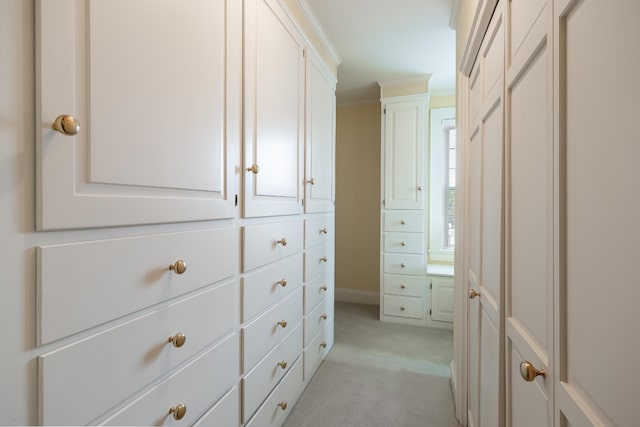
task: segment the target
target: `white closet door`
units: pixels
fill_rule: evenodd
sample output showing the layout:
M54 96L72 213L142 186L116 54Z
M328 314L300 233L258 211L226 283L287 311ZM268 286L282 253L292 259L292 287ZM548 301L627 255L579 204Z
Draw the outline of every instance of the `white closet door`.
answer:
M302 213L302 200L304 121L304 48L301 36L277 0L246 0L244 6L244 102L244 216L249 217Z
M558 121L557 146L559 177L564 177L559 186L559 240L558 303L557 358L559 362L556 423L562 426L638 426L638 383L635 369L640 351L640 311L638 307L638 259L640 192L638 104L640 87L637 73L640 65L638 53L640 2L621 0L603 2L583 0L579 1L556 1L554 5L554 32L557 36L555 65L555 76L558 83L555 100Z
M37 4L38 116L38 228L57 229L221 218L233 216L234 167L226 162L238 154L238 129L225 124L238 121L240 58L231 52L240 47L240 10L234 1L184 0L178 8L171 0L51 1L40 0ZM76 135L65 135L50 128L60 115L73 115L81 125Z

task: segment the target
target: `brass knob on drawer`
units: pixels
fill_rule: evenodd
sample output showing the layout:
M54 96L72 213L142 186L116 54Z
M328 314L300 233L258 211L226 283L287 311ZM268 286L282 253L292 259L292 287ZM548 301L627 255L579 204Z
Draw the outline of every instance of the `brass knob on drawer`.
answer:
M287 409L288 403L285 401L278 403L278 408L279 406L281 410L284 411Z
M320 288L321 291L327 291L328 289L329 288L325 285L322 285Z
M187 409L186 405L182 404L179 404L174 407L170 407L169 413L172 414L174 419L177 420L181 420L186 414Z
M286 238L283 238L279 240L278 239L277 244L282 244L280 245L285 246L287 245L287 241Z
M323 349L327 347L327 343L326 342L322 342L320 345Z
M252 172L254 174L258 174L260 169L258 165L256 164L254 164L250 167L249 167L245 169L249 172Z
M178 260L173 264L169 266L169 270L173 271L177 274L182 274L187 270L187 266L186 262L182 260Z
M282 369L286 369L287 365L287 362L283 360L283 361L278 362L278 366L282 368Z
M419 185L417 188L418 191L422 191L423 190L423 186Z
M471 299L473 299L481 295L479 293L473 289L470 289L468 293L468 297Z
M280 280L276 282L278 284L283 287L286 287L287 283L287 280L283 278L283 279Z
M183 346L185 344L186 340L186 336L185 334L180 332L170 337L169 336L168 342L170 342L175 346L173 347L179 348Z
M400 310L403 311L405 311L405 307L404 306L400 306Z
M402 220L400 221L401 225L405 225L406 224L405 220Z
M534 367L533 364L528 361L523 361L520 365L520 372L522 377L525 381L530 382L534 380L538 376L542 376L543 378L546 376L546 372L543 370L539 370Z
M64 135L69 136L73 136L79 133L80 127L78 120L74 116L70 115L59 115L55 120L52 126L53 129L59 132Z
M325 314L324 314L319 317L323 320L327 320L328 316Z
M322 262L326 262L324 263L328 262L328 258L326 256L322 256L324 257L321 257L319 261Z
M315 185L315 180L312 178L310 178L312 179L305 181L311 185Z
M403 289L407 288L406 287L404 284L400 284L400 288Z
M287 324L287 321L286 320L282 320L277 323L277 324L283 328L286 328Z
M406 244L403 240L400 244L402 245L400 246L404 246L402 247L406 246Z
M327 228L326 227L321 229L320 228L320 233L323 234L327 234L328 232Z
M406 265L405 263L401 263L400 265L403 269L404 267L405 269Z

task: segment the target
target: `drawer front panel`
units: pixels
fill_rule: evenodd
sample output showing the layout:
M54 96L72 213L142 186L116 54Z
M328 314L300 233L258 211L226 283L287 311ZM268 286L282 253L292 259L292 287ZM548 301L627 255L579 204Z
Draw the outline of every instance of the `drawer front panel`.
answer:
M392 316L421 319L424 318L424 299L422 298L397 296L391 295L384 295L383 299L384 309L383 311L385 315Z
M405 274L414 275L421 275L426 273L425 265L425 256L416 254L390 254L386 253L383 255L384 269L385 273Z
M333 287L332 281L328 279L327 274L321 273L320 275L304 285L304 313L309 314L319 303L325 299Z
M302 250L303 246L303 221L301 219L289 221L248 226L242 227L243 233L243 273L293 254Z
M219 344L194 361L178 371L160 384L135 400L105 421L102 425L126 425L137 426L178 425L169 413L169 409L181 403L187 406L186 416L179 421L179 425L191 425L200 417L234 385L237 371L230 365L230 361L237 360L237 339L235 334Z
M384 234L384 252L425 254L424 248L425 244L424 238L424 234L420 233L411 233L389 232Z
M299 359L294 365L283 379L265 401L246 427L273 427L282 425L296 403L302 391L303 370L302 361ZM286 401L286 407L283 406ZM282 408L279 404L283 404Z
M422 277L409 276L405 275L395 275L385 274L383 277L383 286L385 294L420 297L424 296L426 292L426 278Z
M424 226L425 220L423 211L409 211L404 210L400 211L384 211L384 225L385 231L398 232L424 232Z
M302 253L298 253L279 262L266 269L261 270L246 276L242 280L242 298L243 304L242 317L243 321L247 321L274 303L302 286L303 280L303 258Z
M320 274L330 271L333 267L333 254L328 245L319 245L305 251L305 281L309 281Z
M325 327L313 340L309 346L304 349L304 379L305 383L309 381L320 365L332 347L334 342L334 324L333 319L330 319Z
M192 426L194 427L227 426L231 427L239 425L240 399L238 387L235 387L222 398L204 415Z
M303 332L302 325L299 325L286 337L259 363L242 379L243 387L243 422L246 422L253 415L264 399L285 375L302 354L302 344Z
M304 319L304 345L306 348L317 335L333 318L334 310L332 298L327 298L320 304L309 314Z
M247 372L261 359L294 328L302 321L302 289L298 290L274 307L253 321L242 329L243 337L243 347L244 351L243 358L243 372ZM285 327L279 323L284 321L287 323Z
M229 228L155 235L38 247L38 343L43 344L79 332L143 308L147 307L232 276L234 272L234 255L237 251L237 232ZM169 270L169 265L184 259L188 269L182 274L177 274ZM83 304L69 304L69 295Z
M334 229L334 221L333 216L322 216L305 219L305 243L304 245L305 249L323 243L334 242L335 238Z
M235 293L233 283L228 283L145 315L39 357L39 391L42 401L40 406L44 424L61 424L72 425L85 424L175 367L184 362L221 337L233 331ZM182 347L176 348L167 338L180 332L186 334L186 340Z

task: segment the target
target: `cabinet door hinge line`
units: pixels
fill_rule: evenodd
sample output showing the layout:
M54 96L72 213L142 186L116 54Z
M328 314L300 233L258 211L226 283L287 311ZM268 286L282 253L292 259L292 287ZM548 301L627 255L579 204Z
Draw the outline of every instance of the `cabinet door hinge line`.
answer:
M238 206L238 196L239 195L235 194L235 206Z

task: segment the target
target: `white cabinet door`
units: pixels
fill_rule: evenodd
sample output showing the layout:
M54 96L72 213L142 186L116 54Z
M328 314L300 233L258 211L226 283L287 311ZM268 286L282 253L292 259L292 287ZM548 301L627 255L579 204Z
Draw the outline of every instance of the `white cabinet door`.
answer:
M427 118L427 99L413 101L385 103L383 106L384 120L384 209L424 209L424 193L426 186L424 180L426 133L425 133Z
M306 64L306 135L305 212L309 213L320 212L329 212L334 210L335 142L335 93L336 81L319 58L313 52L308 52Z
M454 298L453 277L441 277L435 276L430 279L431 287L431 320L446 322L453 322L454 314Z
M302 169L304 130L304 49L302 37L282 8L277 0L246 0L244 6L244 176L244 217L253 217L302 213Z
M240 130L232 125L239 121L241 58L235 53L241 46L241 10L235 1L184 0L178 7L170 0L52 1L37 2L37 92L38 102L37 185L38 228L55 229L212 219L234 216L235 166ZM61 115L72 115L79 121L80 129L76 135L65 135L52 129L53 122Z

